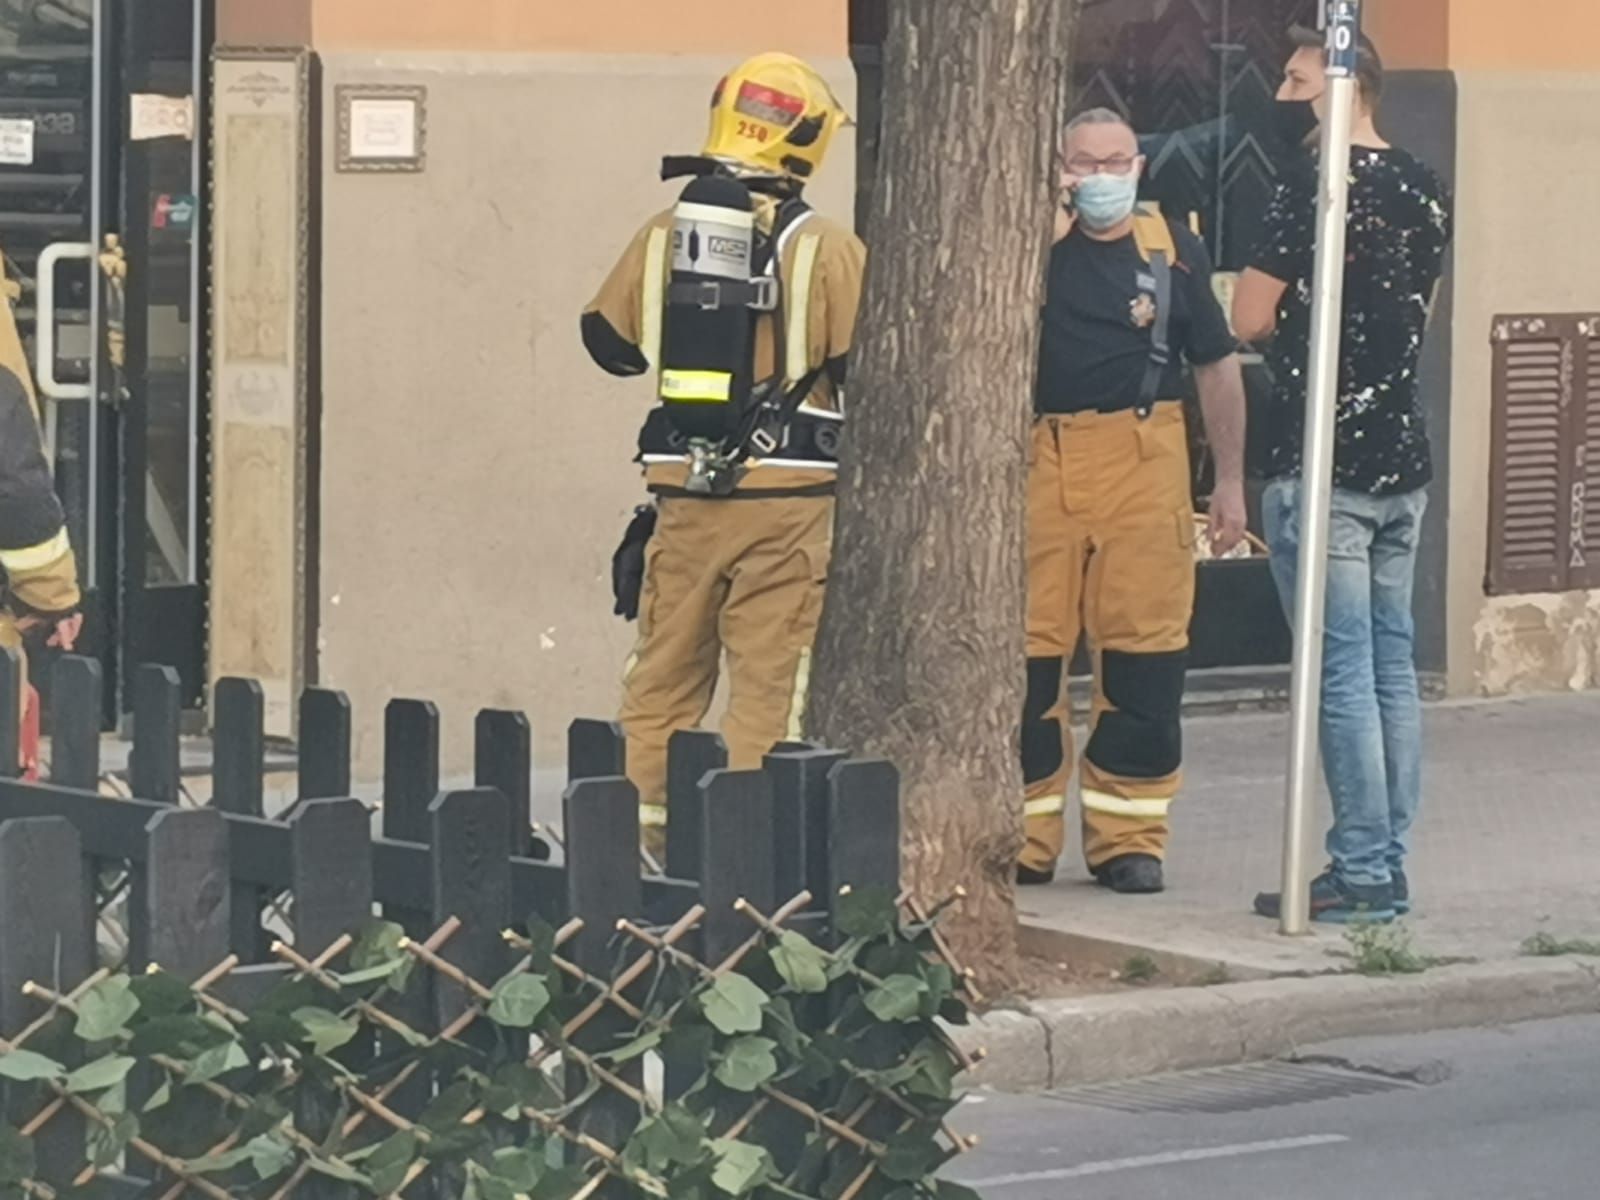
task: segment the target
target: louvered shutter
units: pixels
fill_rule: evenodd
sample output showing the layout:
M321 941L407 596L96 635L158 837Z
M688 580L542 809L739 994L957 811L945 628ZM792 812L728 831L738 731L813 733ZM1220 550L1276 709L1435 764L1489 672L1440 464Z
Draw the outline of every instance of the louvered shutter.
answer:
M1574 493L1575 518L1581 531L1576 557L1582 560L1582 565L1572 567L1569 587L1600 589L1600 315L1588 317L1579 323L1578 349L1581 365L1578 375L1582 394L1578 398L1579 449L1575 472L1579 486Z
M1493 332L1493 421L1488 586L1489 594L1521 594L1600 586L1600 343L1600 318L1546 315L1497 317Z

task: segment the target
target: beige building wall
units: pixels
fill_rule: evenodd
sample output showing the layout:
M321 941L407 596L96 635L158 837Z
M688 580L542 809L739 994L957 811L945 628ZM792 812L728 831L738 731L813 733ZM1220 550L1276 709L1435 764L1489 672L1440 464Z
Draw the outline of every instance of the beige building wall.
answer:
M1484 591L1489 517L1491 322L1498 313L1600 311L1600 242L1571 235L1573 215L1591 212L1600 184L1600 159L1588 149L1600 144L1600 57L1594 49L1600 29L1600 6L1544 0L1551 19L1528 22L1544 31L1537 44L1506 29L1520 23L1490 20L1497 5L1484 0L1456 0L1452 13L1451 51L1459 70L1459 139L1450 515L1449 685L1457 694L1490 694L1600 687L1600 593L1488 598ZM1588 37L1548 37L1553 28L1593 30ZM1538 186L1527 187L1529 163L1538 174ZM1576 43L1587 62L1573 61Z
M526 710L544 763L560 762L566 724L576 716L611 717L634 628L611 614L610 557L633 506L647 499L632 458L637 430L652 400L646 382L613 380L592 365L580 344L577 316L635 228L682 189L657 179L662 154L699 150L714 81L740 57L768 48L753 41L704 56L577 53L485 53L323 48L327 157L323 198L323 427L319 681L349 691L355 709L358 771L370 778L380 766L382 705L396 695L427 697L442 708L446 773L469 768L473 714L484 705ZM427 87L427 164L421 175L345 175L333 171L335 88L357 81ZM839 138L811 195L818 206L849 219L853 192L853 139ZM347 40L353 0L318 0L318 39ZM854 102L853 72L843 55L842 22L836 57L815 60L848 104ZM421 38L435 5L385 0L381 8ZM521 37L523 0L483 7Z
M1458 88L1457 234L1449 496L1434 499L1449 505L1448 688L1455 694L1474 695L1600 687L1600 592L1490 598L1485 593L1489 524L1491 322L1497 314L1600 311L1600 246L1568 233L1573 214L1589 212L1600 183L1600 159L1586 149L1600 143L1600 5L1590 0L1528 0L1509 21L1503 0L1368 0L1368 27L1393 68L1454 70ZM1537 187L1525 187L1526 164L1548 163Z

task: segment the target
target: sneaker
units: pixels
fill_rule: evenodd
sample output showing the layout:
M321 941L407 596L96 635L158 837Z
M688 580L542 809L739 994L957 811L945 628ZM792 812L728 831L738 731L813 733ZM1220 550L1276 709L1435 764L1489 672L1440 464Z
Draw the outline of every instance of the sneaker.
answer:
M1161 860L1150 854L1132 853L1118 856L1091 869L1097 882L1115 892L1122 894L1154 894L1164 891L1164 874Z
M1395 912L1399 915L1405 915L1410 913L1412 907L1408 879L1403 868L1397 866L1391 868L1392 893Z
M1314 879L1310 886L1311 919L1318 922L1344 924L1361 922L1386 923L1393 921L1397 914L1392 884L1359 885L1346 882L1330 869ZM1255 898L1254 909L1257 914L1274 919L1281 917L1282 893L1261 893Z
M1053 866L1045 870L1038 870L1019 864L1016 871L1016 882L1022 886L1037 886L1051 884L1055 877L1055 871Z

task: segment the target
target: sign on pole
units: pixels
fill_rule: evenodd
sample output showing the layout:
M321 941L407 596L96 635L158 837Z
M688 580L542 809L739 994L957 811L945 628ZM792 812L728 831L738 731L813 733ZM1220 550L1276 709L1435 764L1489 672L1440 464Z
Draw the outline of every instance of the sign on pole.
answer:
M1326 114L1322 130L1312 326L1301 486L1300 540L1294 625L1296 633L1291 686L1291 734L1285 811L1280 932L1293 935L1309 932L1309 820L1318 781L1318 726L1320 717L1329 531L1336 413L1340 372L1342 312L1350 156L1361 23L1361 0L1324 0L1320 23L1326 33Z

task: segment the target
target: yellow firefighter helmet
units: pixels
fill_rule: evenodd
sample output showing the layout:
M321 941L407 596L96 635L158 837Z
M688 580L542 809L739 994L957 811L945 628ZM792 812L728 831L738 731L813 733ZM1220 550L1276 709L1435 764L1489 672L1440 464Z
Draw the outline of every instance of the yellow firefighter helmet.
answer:
M746 61L721 80L713 94L710 131L703 153L740 171L761 175L787 176L803 181L810 179L822 163L834 133L851 119L823 77L805 62L786 53L764 53Z

